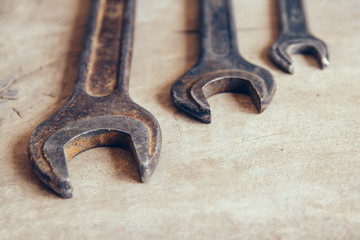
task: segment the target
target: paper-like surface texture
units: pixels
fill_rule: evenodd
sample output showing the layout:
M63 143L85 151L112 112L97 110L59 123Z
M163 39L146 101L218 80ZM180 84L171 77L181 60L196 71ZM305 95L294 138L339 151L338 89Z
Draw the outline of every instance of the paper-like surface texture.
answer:
M145 184L141 184L130 152L114 148L98 148L80 154L68 163L74 195L70 200L61 199L47 188L32 174L27 155L27 143L34 128L60 108L71 94L76 77L90 5L88 0L55 0L49 1L3 0L0 9L0 215L0 239L332 239L360 239L360 69L359 65L360 45L360 1L348 0L330 0L305 1L309 26L313 34L325 41L330 49L330 68L321 71L315 59L309 56L297 55L292 57L295 63L295 75L289 75L276 68L267 58L268 49L278 36L275 0L233 0L239 48L244 58L271 71L277 81L277 91L271 105L259 115L248 96L237 94L219 94L209 99L212 112L212 122L209 126L196 121L176 109L170 101L169 93L172 83L195 64L199 53L198 32L198 6L196 0L138 0L134 48L130 84L130 94L133 100L150 111L158 120L162 128L163 144L161 159L151 181Z

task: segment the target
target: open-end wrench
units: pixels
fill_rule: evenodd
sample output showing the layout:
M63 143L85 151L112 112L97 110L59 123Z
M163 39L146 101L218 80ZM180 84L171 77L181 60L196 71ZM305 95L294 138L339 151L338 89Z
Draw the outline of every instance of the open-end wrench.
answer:
M306 22L304 9L302 0L277 0L280 14L281 29L281 33L277 41L272 46L270 49L269 54L270 59L277 65L288 73L294 73L294 67L290 55L296 53L308 53L312 55L316 58L323 69L329 65L329 54L328 49L325 43L311 34L308 29Z
M75 88L70 98L61 109L35 129L29 141L28 151L32 169L41 180L63 198L72 198L72 193L67 166L67 162L80 152L96 147L105 146L113 146L127 148L133 153L142 182L148 181L153 173L159 159L161 144L161 133L159 125L155 118L149 112L132 101L128 93L129 80L132 51L135 8L135 0L94 0L84 48L80 65L79 73Z
M268 105L271 101L275 92L275 84L272 75L266 70L250 63L243 58L238 51L236 35L236 30L232 14L232 9L231 0L199 0L200 6L200 23L201 45L200 57L196 64L186 73L177 80L173 85L171 89L171 96L172 100L176 106L198 120L205 123L211 123L211 118L210 107L207 101L208 98L215 94L223 92L238 92L250 95L251 98L258 112L262 112Z

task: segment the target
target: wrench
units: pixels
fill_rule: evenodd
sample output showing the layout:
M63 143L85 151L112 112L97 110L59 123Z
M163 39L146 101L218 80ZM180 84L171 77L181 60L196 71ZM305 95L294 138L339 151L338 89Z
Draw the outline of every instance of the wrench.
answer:
M308 53L317 58L320 66L324 69L329 65L329 54L328 49L325 43L311 34L308 29L306 22L302 0L278 0L278 5L280 13L281 25L281 33L277 41L272 46L270 49L269 54L270 59L277 65L285 71L289 73L294 73L294 67L289 54L302 53Z
M239 92L250 96L258 112L264 111L271 101L275 92L275 83L271 74L266 70L250 63L243 58L238 51L235 25L232 14L232 9L231 0L200 0L200 27L201 43L200 56L196 64L187 72L177 80L174 83L171 89L171 97L175 106L187 113L196 119L204 123L211 123L211 117L210 107L206 99L218 93L227 92Z
M132 101L128 92L133 40L135 5L135 0L95 0L91 11L87 35L83 51L76 85L71 97L55 114L36 128L32 134L28 146L28 152L31 165L34 172L45 184L63 198L72 198L72 193L67 166L67 162L76 155L89 149L102 146L109 146L122 147L130 150L134 156L142 182L147 182L153 174L160 155L161 143L161 132L158 122L149 112Z

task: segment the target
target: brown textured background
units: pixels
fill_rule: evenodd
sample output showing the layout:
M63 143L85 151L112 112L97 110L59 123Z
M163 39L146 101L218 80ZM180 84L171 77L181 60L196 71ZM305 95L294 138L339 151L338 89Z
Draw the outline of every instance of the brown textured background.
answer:
M360 30L360 0L330 0L305 1L310 28L315 35L326 41L330 49L331 67L324 71L319 70L317 62L309 56L293 55L296 66L296 75L285 74L270 63L267 57L267 49L277 37L275 7L275 0L233 0L240 51L246 59L270 70L277 80L277 92L272 103L264 113L258 115L248 96L236 94L220 94L209 99L212 110L212 124L207 125L197 122L175 109L168 98L171 84L195 63L198 55L197 0L138 0L134 52L130 85L130 94L135 101L153 113L160 123L163 133L163 146L161 159L152 180L146 184L141 184L130 153L122 149L108 148L95 149L82 153L68 163L74 190L74 199L63 200L45 188L31 172L27 157L26 148L29 137L34 128L58 109L70 95L76 78L90 4L90 0L1 0L0 6L0 239L291 239L360 239L360 84L359 80Z

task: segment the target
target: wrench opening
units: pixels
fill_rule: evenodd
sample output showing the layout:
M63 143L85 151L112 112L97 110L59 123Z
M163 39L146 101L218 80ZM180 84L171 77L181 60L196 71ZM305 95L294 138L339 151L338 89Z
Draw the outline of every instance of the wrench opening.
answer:
M65 158L67 162L77 155L87 150L99 147L117 147L121 148L134 152L134 148L131 137L128 133L107 129L100 129L86 132L76 136L66 143L63 147Z
M287 41L284 37L279 40L271 47L269 52L269 56L271 60L289 73L293 74L295 70L292 59L291 59L290 55L295 54L302 54L312 56L318 61L320 67L325 68L329 66L329 55L328 50L325 44L317 39L312 37L295 39L287 39Z
M236 78L223 78L212 81L211 81L204 86L203 89L204 94L206 98L209 98L214 95L221 93L227 92L231 92L243 94L250 96L258 112L261 112L261 105L259 96L255 89L249 80Z
M193 85L190 91L191 96L200 107L204 109L208 109L210 115L210 107L208 103L207 99L216 94L227 92L232 92L244 94L250 96L258 112L262 112L265 108L261 105L261 91L256 90L256 77L249 74L247 74L241 77L236 75L240 74L234 74L227 76L214 76L201 80Z

